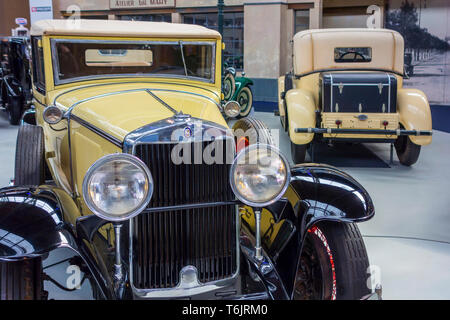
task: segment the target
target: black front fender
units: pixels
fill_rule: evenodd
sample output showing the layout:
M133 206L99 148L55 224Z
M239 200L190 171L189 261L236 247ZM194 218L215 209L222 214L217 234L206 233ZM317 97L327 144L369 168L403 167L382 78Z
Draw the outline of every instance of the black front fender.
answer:
M374 205L367 191L352 177L339 169L327 165L309 164L294 166L291 171L291 181L283 199L263 209L261 222L262 240L265 251L273 262L289 296L292 292L297 265L307 231L316 223L326 220L338 223L350 223L366 221L374 216ZM251 208L244 207L241 214L243 224L253 235L255 230L254 216Z
M331 220L345 222L359 222L368 220L374 215L375 211L371 197L361 184L360 184L348 174L336 168L326 165L306 164L295 166L291 172L292 178L287 196L297 218L297 225L301 233L302 238L307 230L315 223L322 220Z
M88 216L81 218L78 209L73 200L65 191L53 186L28 186L24 187L14 186L0 189L0 260L11 261L25 258L42 256L58 248L68 248L83 259L96 282L105 296L109 298L114 298L112 283L108 271L112 269L98 267L105 264L100 257L96 255L90 239L84 237L92 234L97 230L91 230L93 225L99 228L104 222L99 223L95 216Z
M25 257L31 257L44 254L55 248L63 246L69 246L72 238L63 227L63 223L60 209L58 204L52 194L44 190L39 191L35 188L9 187L0 190L0 259L19 259Z

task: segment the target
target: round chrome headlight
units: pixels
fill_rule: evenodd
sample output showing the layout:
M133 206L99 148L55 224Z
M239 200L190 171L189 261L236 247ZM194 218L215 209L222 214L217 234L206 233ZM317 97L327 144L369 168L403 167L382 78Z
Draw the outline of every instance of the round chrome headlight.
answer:
M231 186L237 198L245 204L255 207L264 207L279 200L285 192L289 184L290 178L290 167L288 162L278 149L270 145L258 144L253 144L239 152L232 165L230 173L230 180Z
M51 125L59 123L62 119L63 117L63 113L61 109L53 105L46 107L43 112L43 117L44 121Z
M83 182L83 195L85 203L92 212L103 219L111 221L122 221L130 218L138 214L146 208L152 196L153 190L153 181L152 176L146 165L138 158L129 154L111 154L103 157L98 160L91 166L87 172Z
M236 101L229 101L225 104L224 109L224 114L230 118L234 118L238 116L240 114L241 108L240 104Z

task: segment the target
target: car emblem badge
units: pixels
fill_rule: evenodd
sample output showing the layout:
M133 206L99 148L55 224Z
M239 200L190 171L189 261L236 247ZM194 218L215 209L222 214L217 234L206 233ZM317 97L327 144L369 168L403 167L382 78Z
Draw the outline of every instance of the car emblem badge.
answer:
M192 129L189 127L185 127L184 130L184 134L185 138L190 138L192 135Z
M360 114L362 115L355 116L361 121L364 121L368 119L368 116L364 114Z

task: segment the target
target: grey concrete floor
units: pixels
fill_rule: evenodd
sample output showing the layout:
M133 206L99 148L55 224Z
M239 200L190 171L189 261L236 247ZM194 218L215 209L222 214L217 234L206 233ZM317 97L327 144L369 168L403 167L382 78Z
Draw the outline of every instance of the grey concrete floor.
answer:
M392 168L342 168L354 177L368 190L374 201L376 214L372 220L359 224L360 229L364 237L371 265L383 286L383 298L388 299L450 299L450 275L448 271L450 263L450 162L450 134L435 130L432 144L423 148L418 163L412 167L401 166L396 159ZM0 186L7 186L14 173L14 161L17 127L9 126L5 113L0 113ZM257 113L252 114L262 120L271 128L280 130L280 149L291 160L288 136L281 130L279 118L269 113ZM45 285L52 298L66 298L89 299L88 282L74 295L68 295L50 284ZM389 162L389 146L385 144L367 144L368 148L385 161ZM59 252L47 259L47 265L67 257L67 253ZM61 276L67 266L58 266ZM64 284L63 278L59 279Z

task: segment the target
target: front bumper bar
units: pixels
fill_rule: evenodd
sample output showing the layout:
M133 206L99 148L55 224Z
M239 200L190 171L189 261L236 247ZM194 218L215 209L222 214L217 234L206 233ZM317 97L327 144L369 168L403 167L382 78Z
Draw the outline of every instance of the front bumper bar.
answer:
M296 128L294 131L297 133L304 133L327 134L364 134L383 135L392 136L390 135L403 136L407 136L411 135L418 136L432 136L432 131L422 130L409 130L399 129L395 130L379 129L351 129L329 128Z

